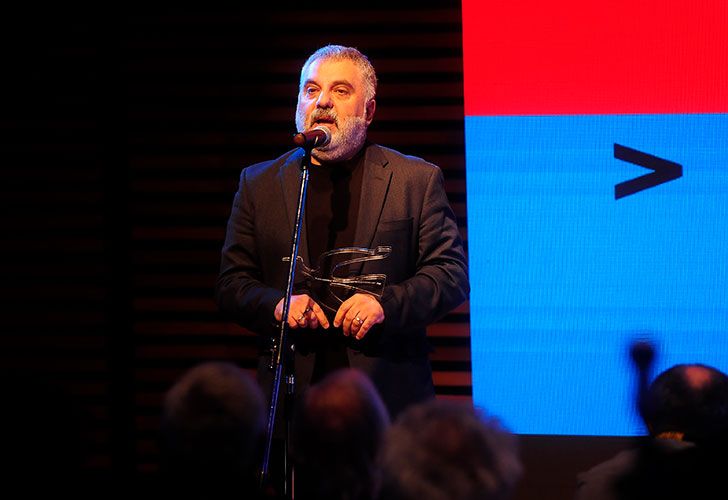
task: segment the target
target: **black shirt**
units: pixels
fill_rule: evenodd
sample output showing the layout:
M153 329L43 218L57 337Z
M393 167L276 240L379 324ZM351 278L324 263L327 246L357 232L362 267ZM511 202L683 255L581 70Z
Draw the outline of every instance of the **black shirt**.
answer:
M309 266L313 268L321 267L321 276L330 277L332 263L336 264L336 259L318 259L321 255L329 250L353 246L362 187L364 148L350 160L345 162L311 166L305 211L308 247L311 260ZM324 283L313 284L310 293L323 309L332 325L328 330L320 329L316 331L322 336L322 340L318 345L312 383L336 369L349 366L346 350L346 340L340 328L333 329L333 320L342 300L346 298L339 290L329 289Z

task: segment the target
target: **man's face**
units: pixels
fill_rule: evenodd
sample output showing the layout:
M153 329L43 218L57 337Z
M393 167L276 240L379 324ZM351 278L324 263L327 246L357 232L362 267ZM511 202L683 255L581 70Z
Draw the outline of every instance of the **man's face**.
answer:
M347 60L320 59L312 62L303 78L303 85L299 94L296 115L296 125L299 132L318 126L328 127L332 134L332 141L324 148L315 148L312 152L313 159L326 162L347 160L359 151L366 138L366 131L373 118L375 106L374 100L366 102L365 83L361 72L354 62Z

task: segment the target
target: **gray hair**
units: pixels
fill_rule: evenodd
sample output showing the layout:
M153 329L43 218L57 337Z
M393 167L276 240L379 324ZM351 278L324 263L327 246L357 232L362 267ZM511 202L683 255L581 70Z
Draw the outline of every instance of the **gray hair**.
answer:
M367 103L376 97L377 79L374 68L369 60L365 55L355 48L338 45L327 45L315 51L307 60L302 67L299 88L299 92L302 90L305 83L304 79L311 64L315 61L320 59L343 60L349 60L355 63L361 72L365 83L365 95Z
M438 400L432 400L411 407L399 416L386 435L379 458L382 476L381 497L390 500L446 500L455 498L465 500L502 500L510 497L522 473L522 469L515 437L501 425L497 419L488 416L470 405Z

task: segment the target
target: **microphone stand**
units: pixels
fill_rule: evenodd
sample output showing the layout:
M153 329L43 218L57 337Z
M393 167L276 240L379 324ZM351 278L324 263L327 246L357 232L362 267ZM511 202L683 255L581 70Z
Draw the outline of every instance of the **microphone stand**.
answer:
M261 470L261 486L264 487L268 478L272 442L278 404L281 381L285 379L284 422L284 447L283 454L284 470L283 485L284 493L283 498L292 499L293 472L288 453L290 439L293 398L295 390L295 377L294 362L295 346L288 338L289 325L287 320L293 288L306 195L310 172L311 151L316 144L308 144L303 147L304 155L301 164L300 182L297 207L293 233L286 290L284 298L282 316L278 338L273 338L270 366L274 373L272 391L268 416L266 443Z

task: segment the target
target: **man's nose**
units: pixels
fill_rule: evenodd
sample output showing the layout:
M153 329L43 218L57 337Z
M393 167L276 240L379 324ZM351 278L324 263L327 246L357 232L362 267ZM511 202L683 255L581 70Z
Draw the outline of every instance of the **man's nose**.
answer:
M322 91L319 95L317 102L317 107L324 108L329 108L333 106L333 102L331 98L331 94L326 91Z

